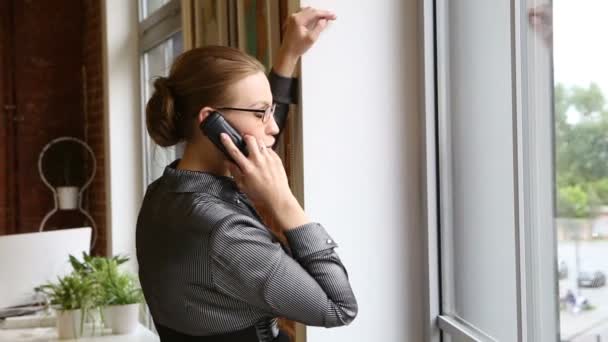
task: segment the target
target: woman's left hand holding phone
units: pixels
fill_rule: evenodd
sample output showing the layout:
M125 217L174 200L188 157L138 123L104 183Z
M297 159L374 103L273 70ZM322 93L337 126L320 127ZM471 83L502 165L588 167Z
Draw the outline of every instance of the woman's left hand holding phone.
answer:
M256 138L250 135L243 136L250 154L247 158L226 134L222 133L221 140L234 162L229 161L225 162L240 190L255 202L259 202L271 211L282 229L288 229L303 225L309 222L304 211L291 191L282 161L276 152L257 142Z

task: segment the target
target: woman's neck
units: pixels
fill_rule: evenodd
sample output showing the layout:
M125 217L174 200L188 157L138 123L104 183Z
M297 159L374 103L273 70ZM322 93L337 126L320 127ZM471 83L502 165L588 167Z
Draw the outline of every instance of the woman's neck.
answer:
M177 166L177 169L180 169L193 171L206 172L221 176L229 176L230 174L226 167L225 167L219 150L209 142L209 144L200 143L204 146L200 146L190 143L186 143L184 154Z

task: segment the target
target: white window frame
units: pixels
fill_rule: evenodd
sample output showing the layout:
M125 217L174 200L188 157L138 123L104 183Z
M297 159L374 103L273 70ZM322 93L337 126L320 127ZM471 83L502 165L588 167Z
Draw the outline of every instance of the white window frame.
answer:
M150 181L150 158L153 152L150 148L160 148L150 138L147 132L145 118L145 111L147 99L145 95L147 87L145 53L166 40L176 33L182 30L182 23L181 0L171 0L154 12L144 18L144 12L145 0L138 0L139 24L139 50L140 60L139 64L140 68L140 99L141 107L140 119L142 155L141 154L143 168L142 189L144 193ZM146 304L144 304L144 313L141 318L146 327L157 333L150 313Z
M528 26L527 10L545 2L540 0L512 0L511 5L511 34L514 111L513 120L516 147L515 160L517 178L515 196L518 250L516 251L518 280L518 333L520 341L559 341L559 311L557 305L557 254L556 235L553 216L554 210L554 178L546 175L553 175L553 115L543 116L531 115L540 109L551 112L551 108L546 108L548 98L552 107L552 66L539 51L541 41L533 39ZM450 198L451 156L445 152L450 143L449 128L449 89L443 85L449 85L449 63L446 37L449 27L446 21L448 0L424 0L421 15L423 19L423 37L425 134L426 200L427 251L426 255L428 294L428 328L425 335L431 342L450 341L452 336L461 341L495 341L489 335L451 314L454 302L454 270L449 264L440 262L451 255L451 204L444 198Z
M176 33L182 31L183 24L182 17L182 9L180 0L171 0L154 12L144 18L144 8L145 0L139 0L139 16L140 20L139 25L140 75L141 93L140 97L142 110L141 117L141 140L143 151L142 156L144 192L151 180L150 159L153 155L154 149L161 148L152 141L147 132L145 118L145 111L147 98L144 96L147 88L146 71L146 63L145 54L158 45L164 42ZM170 147L177 153L180 147Z

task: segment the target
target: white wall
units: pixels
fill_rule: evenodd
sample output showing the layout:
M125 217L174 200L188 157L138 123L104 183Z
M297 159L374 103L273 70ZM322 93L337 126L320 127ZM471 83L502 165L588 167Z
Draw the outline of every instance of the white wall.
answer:
M135 229L142 193L142 176L141 153L140 102L137 1L105 0L103 4L104 26L104 87L106 115L106 154L107 200L108 234L108 250L110 254L129 254L132 258L130 266L135 269Z
M423 341L425 314L423 279L426 273L423 267L422 187L423 183L421 147L423 142L421 115L420 50L419 8L416 1L390 0L378 1L318 0L301 0L302 5L330 9L336 12L338 20L329 27L319 41L302 60L302 104L305 208L311 219L322 222L339 245L338 252L346 266L359 304L359 316L350 326L331 329L308 327L306 341Z

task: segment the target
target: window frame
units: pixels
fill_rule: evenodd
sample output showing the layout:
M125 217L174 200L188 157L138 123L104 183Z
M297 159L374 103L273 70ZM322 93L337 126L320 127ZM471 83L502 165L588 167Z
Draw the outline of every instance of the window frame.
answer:
M559 309L557 303L557 239L554 220L554 183L553 136L552 57L549 62L539 52L540 39L535 39L528 25L527 9L547 2L539 0L516 0L511 3L512 80L515 174L516 246L518 317L519 339L525 341L540 341L559 340ZM451 244L453 231L451 223L452 206L445 198L451 198L451 154L446 152L450 146L449 115L449 70L448 41L448 0L424 0L422 5L423 31L424 92L425 166L426 170L425 195L427 252L425 256L428 269L426 281L428 286L427 301L429 328L426 333L429 342L451 341L453 337L460 341L495 341L492 337L451 313L454 307L454 270L450 262L441 262L452 255ZM539 118L529 114L546 105L547 95L550 101L549 116ZM549 91L542 94L543 89L547 90L547 75L550 83Z
M141 133L143 176L143 190L144 192L151 180L151 174L150 165L153 154L155 148L161 148L152 141L148 135L146 127L145 116L145 110L147 101L146 94L147 85L146 74L147 65L146 54L160 44L165 42L178 32L183 32L182 8L180 0L171 0L154 12L143 19L145 0L139 0L139 31L140 79L141 91L140 95L141 105ZM177 153L178 147L174 147Z
M154 12L145 18L142 18L143 12L141 4L146 0L140 0L140 19L139 23L140 49L140 54L145 53L166 40L174 34L183 29L181 0L171 0Z

